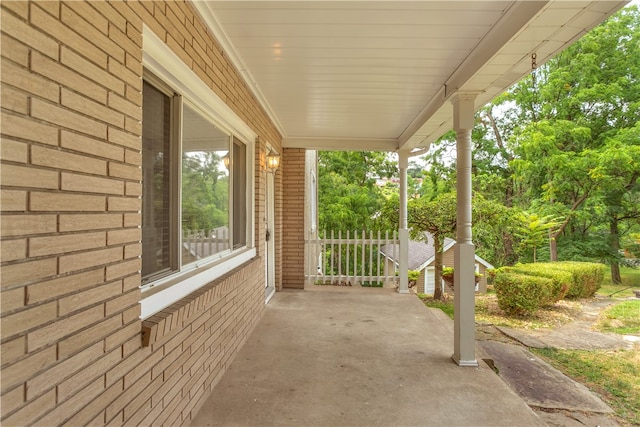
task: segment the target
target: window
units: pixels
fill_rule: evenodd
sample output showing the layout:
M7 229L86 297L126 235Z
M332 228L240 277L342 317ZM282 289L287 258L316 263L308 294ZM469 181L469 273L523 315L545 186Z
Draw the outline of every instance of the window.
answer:
M215 125L211 119L157 81L153 76L148 76L143 85L143 184L142 237L143 243L142 272L143 284L184 269L203 260L215 260L247 245L247 160L245 144Z
M146 318L255 257L254 148L256 133L148 28L143 25L143 62L144 66L142 144L143 189L142 194L142 286L141 317Z
M144 81L143 94L143 109L142 168L143 174L142 241L142 273L143 279L170 271L175 264L171 258L171 230L169 218L171 217L170 162L171 139L170 130L172 115L172 98Z

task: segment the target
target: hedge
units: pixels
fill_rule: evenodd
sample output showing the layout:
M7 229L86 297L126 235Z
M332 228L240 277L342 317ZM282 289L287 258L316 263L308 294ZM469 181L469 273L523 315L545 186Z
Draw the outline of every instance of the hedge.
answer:
M552 279L545 277L535 276L506 271L499 268L494 280L494 285L500 309L510 315L522 315L527 313L536 311L542 305L551 299L552 289L554 285Z
M549 266L550 263L534 263L532 264L518 264L513 267L508 267L512 272L522 274L540 277L545 277L551 279L553 284L551 288L551 292L549 300L543 302L543 305L551 305L564 298L572 287L574 283L573 275L567 270L554 268Z
M563 261L565 262L553 262L529 264L518 264L512 267L503 267L495 271L494 285L500 308L508 314L522 314L537 310L540 306L550 305L565 297L570 298L585 298L593 296L600 287L604 276L604 266L597 263Z
M573 283L566 296L568 298L587 298L593 296L600 287L604 278L604 265L596 263L569 261L562 261L564 262L546 263L551 268L557 268L571 273L573 277Z

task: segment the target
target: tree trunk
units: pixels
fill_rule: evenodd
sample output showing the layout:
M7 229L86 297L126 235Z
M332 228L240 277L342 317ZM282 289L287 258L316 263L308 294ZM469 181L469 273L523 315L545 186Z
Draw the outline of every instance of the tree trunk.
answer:
M442 244L440 236L436 234L433 234L434 246L435 253L434 268L435 272L434 276L434 293L433 298L437 300L442 299L442 261L443 257L442 250Z
M504 259L506 266L516 262L517 259L514 248L513 239L513 234L506 232L502 233L504 245ZM505 193L505 206L512 207L513 198L514 192L513 186L513 182L510 178L507 182Z
M610 219L610 230L609 241L613 254L613 256L610 262L611 264L611 279L614 284L621 284L622 282L620 271L619 263L617 258L619 255L620 243L620 239L618 227L618 218L613 214Z
M549 236L550 258L551 261L558 261L557 248L557 239L561 234L569 223L573 212L575 212L580 205L588 198L589 192L587 191L579 198L574 202L570 210L569 214L556 230L549 230Z
M556 236L549 229L549 237L550 257L550 261L556 261L558 260L557 251L557 245Z

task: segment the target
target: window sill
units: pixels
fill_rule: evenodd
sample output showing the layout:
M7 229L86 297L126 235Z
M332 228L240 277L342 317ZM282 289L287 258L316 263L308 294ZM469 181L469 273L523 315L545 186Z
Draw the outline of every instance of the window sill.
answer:
M202 287L214 281L246 263L256 257L256 248L251 248L238 253L220 262L217 262L211 265L205 265L190 271L183 273L179 273L164 280L156 286L143 289L141 305L141 317L144 321L157 313L163 312L169 306L181 300Z
M193 292L145 319L142 322L142 345L146 347L158 342L162 341L182 329L198 316L208 309L216 302L215 298L220 296L220 289L216 293L216 288L230 281L235 281L234 276L238 275L244 268L250 268L252 262L258 262L258 258L254 258L249 262L237 267L210 282ZM233 286L233 282L229 285Z

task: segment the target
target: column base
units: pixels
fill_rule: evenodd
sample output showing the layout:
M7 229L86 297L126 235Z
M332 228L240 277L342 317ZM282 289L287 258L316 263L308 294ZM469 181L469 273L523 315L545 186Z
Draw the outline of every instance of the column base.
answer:
M456 356L454 353L451 357L453 361L459 366L464 367L478 367L479 365L476 359L470 360L459 360Z
M409 294L412 293L408 290L405 290L397 288L397 293L402 294Z

